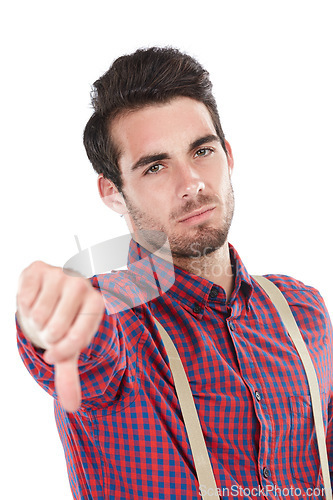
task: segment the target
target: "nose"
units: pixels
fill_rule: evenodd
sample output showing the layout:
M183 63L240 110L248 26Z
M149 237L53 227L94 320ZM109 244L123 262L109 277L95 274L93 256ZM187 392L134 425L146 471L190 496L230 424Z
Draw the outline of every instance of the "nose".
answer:
M205 188L205 184L201 177L195 169L188 165L183 165L178 167L175 175L176 177L176 193L179 198L189 198L197 196L199 192L203 191Z

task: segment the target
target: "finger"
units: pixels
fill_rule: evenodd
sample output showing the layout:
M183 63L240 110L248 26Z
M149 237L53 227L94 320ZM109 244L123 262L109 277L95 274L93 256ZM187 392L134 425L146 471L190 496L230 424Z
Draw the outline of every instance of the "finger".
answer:
M90 296L89 305L84 304L77 315L67 334L58 342L54 344L51 344L49 349L45 355L46 362L56 363L73 357L79 352L80 352L90 344L98 329L104 313L104 302L98 291L95 296Z
M79 409L81 402L81 389L78 368L78 356L56 364L55 367L55 387L59 402L67 412L73 412Z
M48 322L45 329L42 334L43 340L49 344L57 343L67 334L73 323L82 305L84 298L88 291L88 285L84 280L78 279L73 279L66 284L66 285L63 289L62 294L51 317Z
M61 293L58 289L59 280L53 276L52 283L48 280L44 280L44 281L36 299L30 311L30 315L32 320L33 320L40 330L42 330L50 319L54 313L56 307L60 299L60 293Z
M17 320L21 330L25 337L37 347L41 348L46 349L50 347L50 345L46 343L41 340L41 333L40 329L36 324L31 317L22 315L22 313L18 307L16 314Z
M17 304L17 308L21 311L24 316L29 315L30 310L39 292L42 285L42 277L41 273L37 272L38 262L32 264L22 272L19 278L17 296L16 295Z

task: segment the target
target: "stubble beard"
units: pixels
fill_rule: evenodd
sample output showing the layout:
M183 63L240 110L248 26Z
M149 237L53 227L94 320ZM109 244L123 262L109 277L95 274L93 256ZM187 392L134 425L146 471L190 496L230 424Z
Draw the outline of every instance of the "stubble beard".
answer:
M226 201L222 215L221 223L219 227L213 227L209 225L209 221L192 227L187 234L168 234L165 228L157 223L149 214L143 212L130 201L123 193L128 211L137 229L137 234L132 235L134 239L153 252L161 250L167 239L172 257L175 261L181 261L201 258L211 254L222 247L226 243L234 213L234 192L231 183L230 183ZM216 198L203 196L199 199L201 206L216 201ZM193 201L187 208L186 213L192 212Z

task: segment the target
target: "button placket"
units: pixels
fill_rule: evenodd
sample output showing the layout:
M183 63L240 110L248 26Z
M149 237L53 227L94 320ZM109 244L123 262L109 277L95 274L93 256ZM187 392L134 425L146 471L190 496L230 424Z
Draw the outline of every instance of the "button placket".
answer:
M197 314L202 313L203 310L202 309L200 305L201 304L195 303L193 307L193 312Z
M210 298L216 298L218 294L218 289L214 287L212 287L210 292L209 295Z
M270 470L266 467L264 467L263 470L263 475L265 479L269 478L270 476Z
M235 326L233 322L231 321L229 321L229 328L232 332L233 331L235 330Z

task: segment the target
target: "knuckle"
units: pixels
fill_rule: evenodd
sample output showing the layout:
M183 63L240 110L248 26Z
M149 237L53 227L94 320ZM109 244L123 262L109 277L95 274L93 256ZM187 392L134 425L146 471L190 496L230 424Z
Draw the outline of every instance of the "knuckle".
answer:
M72 342L72 343L79 344L82 339L82 333L77 330L75 330L73 329L68 336L68 340Z
M27 294L21 291L20 290L17 294L17 303L19 307L26 309L29 307L30 303L29 296L28 298Z
M19 281L18 292L19 295L28 291L34 288L39 279L41 274L45 272L46 267L50 267L45 263L41 261L36 261L32 263L22 271L19 277Z
M91 293L90 300L92 305L98 314L104 311L104 307L105 307L104 303L104 299L100 293L95 291L93 291L92 295Z
M73 328L70 332L68 336L68 338L71 343L71 344L75 350L79 352L81 351L89 345L91 341L91 337L94 335L91 332L91 327L88 323L85 328Z
M51 347L48 351L54 361L54 364L64 361L68 359L69 359L75 355L77 351L70 345L67 344L60 347L58 346Z
M39 272L47 266L48 265L44 262L39 260L35 260L37 261L32 262L25 270L27 274L31 275L37 272Z
M47 276L51 279L56 282L59 282L63 280L64 276L64 274L61 268L57 267L52 267L47 270Z
M35 273L31 273L28 269L24 270L23 270L19 278L19 293L21 293L28 288L32 286L35 281L36 275Z
M79 278L75 278L71 277L69 278L68 279L68 285L71 289L72 292L78 295L80 295L86 293L87 289L87 286L84 279Z
M66 346L63 350L64 356L68 357L72 357L77 354L82 350L81 345L81 343L73 341L73 340L66 339Z
M71 337L71 334L67 334L55 344L52 348L52 350L57 359L64 359L72 356L76 353L79 352L79 348L78 341L75 339Z
M38 325L40 326L44 325L44 323L47 317L47 312L45 308L43 307L39 307L36 309L32 309L31 313L31 317L34 322Z
M64 280L64 276L61 270L61 269L55 267L53 268L47 269L44 276L44 286L48 286L50 290L53 290L54 294L59 294L63 286Z
M60 319L55 320L57 321L52 320L47 326L47 330L50 337L55 338L59 338L66 328L66 323Z

